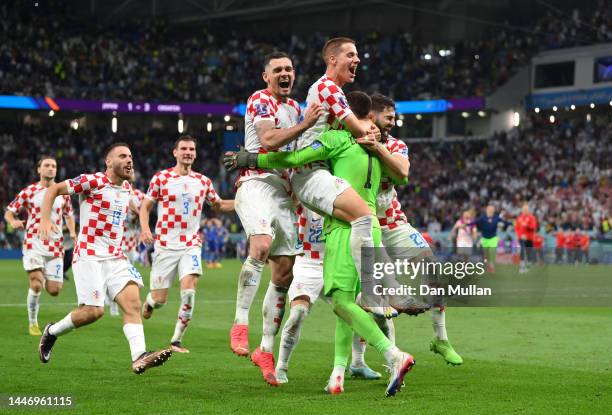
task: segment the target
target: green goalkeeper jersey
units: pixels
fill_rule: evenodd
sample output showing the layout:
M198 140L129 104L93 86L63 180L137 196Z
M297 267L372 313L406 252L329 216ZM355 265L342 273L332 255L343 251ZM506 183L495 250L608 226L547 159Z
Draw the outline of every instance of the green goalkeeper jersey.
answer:
M264 169L299 167L318 160L325 160L329 162L332 174L347 181L368 205L374 217L376 217L376 197L378 192L383 171L383 167L378 158L369 154L361 145L357 144L349 132L341 130L329 130L321 135L310 146L294 152L276 152L258 155L257 166ZM338 227L350 228L350 224L333 217L324 220L325 234ZM374 226L379 227L378 221L374 221Z

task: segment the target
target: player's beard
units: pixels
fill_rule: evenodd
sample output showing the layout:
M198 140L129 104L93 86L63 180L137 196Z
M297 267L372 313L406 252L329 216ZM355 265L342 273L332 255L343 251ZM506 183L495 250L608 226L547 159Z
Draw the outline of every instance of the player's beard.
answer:
M126 165L120 165L122 166L117 166L113 168L113 171L116 176L123 180L130 180L132 176L132 172L131 168L129 173L126 173L124 169L128 166Z

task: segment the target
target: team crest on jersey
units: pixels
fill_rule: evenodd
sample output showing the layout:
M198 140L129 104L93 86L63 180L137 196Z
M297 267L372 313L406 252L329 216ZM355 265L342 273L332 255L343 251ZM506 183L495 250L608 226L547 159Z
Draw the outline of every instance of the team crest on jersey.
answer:
M261 116L268 115L268 106L267 104L259 103L258 104L254 104L254 107L256 115Z
M322 143L319 141L315 141L311 143L310 146L313 150L315 150L321 147L322 147Z
M86 181L86 177L84 175L80 175L70 180L74 184L79 184L85 181Z
M408 147L403 147L400 152L401 154L402 155L407 157L409 153Z
M348 106L348 104L345 98L345 97L342 96L338 98L339 103L342 108L347 108Z

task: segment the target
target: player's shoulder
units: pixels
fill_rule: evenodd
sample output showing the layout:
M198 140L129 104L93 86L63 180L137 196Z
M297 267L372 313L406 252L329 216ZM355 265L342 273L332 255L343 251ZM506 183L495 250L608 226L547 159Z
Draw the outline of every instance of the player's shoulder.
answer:
M208 186L212 185L212 182L210 178L203 174L198 172L192 171L190 176L195 179L202 183L204 185Z
M389 135L386 140L385 145L389 151L393 152L396 151L402 151L407 148L407 147L406 143L402 140Z
M271 100L272 96L270 92L266 89L261 89L263 90L258 90L249 96L247 103L267 102Z
M171 167L172 168L167 168L156 172L153 176L152 180L158 179L162 179L171 177L173 174L173 168Z
M295 100L291 98L287 98L286 104L294 109L299 113L301 113L301 108L299 103Z

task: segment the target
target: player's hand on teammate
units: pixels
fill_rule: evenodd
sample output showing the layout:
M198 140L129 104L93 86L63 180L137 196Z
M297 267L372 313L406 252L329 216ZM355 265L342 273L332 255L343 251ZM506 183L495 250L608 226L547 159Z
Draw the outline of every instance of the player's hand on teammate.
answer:
M70 235L69 235L74 245L77 241L77 237L76 233L70 233Z
M243 168L248 168L255 169L257 166L257 154L247 152L243 147L237 152L226 152L224 155L223 162L225 167L228 171L232 171L236 169Z
M49 239L49 235L52 233L59 233L60 231L58 227L48 219L42 218L40 222L38 234L39 235L39 239L44 241Z
M321 115L323 115L324 111L323 106L317 103L313 103L308 106L304 114L304 118L303 122L308 129L313 126Z
M154 243L154 239L152 234L150 230L142 230L140 236L140 242L144 243L146 245L150 245Z

